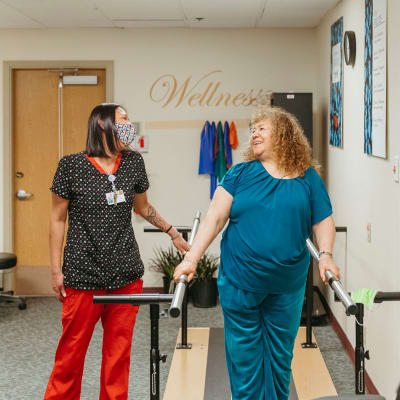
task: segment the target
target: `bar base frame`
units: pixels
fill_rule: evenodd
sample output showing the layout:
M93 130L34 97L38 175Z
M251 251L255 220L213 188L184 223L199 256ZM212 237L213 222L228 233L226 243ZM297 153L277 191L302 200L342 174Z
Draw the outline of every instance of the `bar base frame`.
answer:
M317 344L313 342L309 343L310 342L305 342L301 344L302 348L318 348L318 345Z
M190 349L188 350L192 349L192 344L190 343L184 344L180 343L176 345L176 349L180 350L183 349Z

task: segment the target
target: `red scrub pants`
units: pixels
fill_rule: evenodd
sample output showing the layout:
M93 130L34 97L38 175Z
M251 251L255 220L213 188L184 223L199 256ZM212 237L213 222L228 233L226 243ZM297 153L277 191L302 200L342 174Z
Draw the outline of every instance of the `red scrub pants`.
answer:
M143 280L138 280L124 287L113 290L77 290L65 287L67 296L63 299L62 312L62 323L63 329L61 338L56 352L54 368L50 377L44 398L46 400L80 400L81 385L85 356L96 322L101 319L103 330L102 363L101 367L100 388L99 400L126 400L128 396L128 390L131 348L132 338L136 317L139 307L126 304L93 304L93 295L108 294L142 294Z

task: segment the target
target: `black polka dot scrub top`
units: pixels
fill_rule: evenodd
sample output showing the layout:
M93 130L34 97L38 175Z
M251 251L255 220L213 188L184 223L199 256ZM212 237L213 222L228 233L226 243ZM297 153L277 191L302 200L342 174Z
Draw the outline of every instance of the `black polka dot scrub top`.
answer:
M50 190L57 195L69 200L68 213L68 229L62 270L64 275L64 285L75 289L84 290L115 289L126 285L142 277L144 272L144 266L142 262L132 226L131 215L135 193L143 193L148 189L149 185L143 159L140 153L133 151L125 151L118 157L113 172L116 191L122 190L126 201L109 205L105 194L113 192L112 183L103 169L90 157L83 152L66 156L61 159L54 177L53 184Z

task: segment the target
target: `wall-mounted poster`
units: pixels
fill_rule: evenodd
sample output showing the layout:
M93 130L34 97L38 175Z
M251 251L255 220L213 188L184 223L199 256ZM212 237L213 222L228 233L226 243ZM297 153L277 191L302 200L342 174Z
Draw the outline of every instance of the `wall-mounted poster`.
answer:
M387 21L387 0L365 0L365 47L364 60L365 64L364 77L364 153L379 157L386 158L386 43Z
M330 138L329 143L334 146L338 147L342 147L343 115L343 57L342 53L343 31L343 16L331 26L331 66L330 89Z

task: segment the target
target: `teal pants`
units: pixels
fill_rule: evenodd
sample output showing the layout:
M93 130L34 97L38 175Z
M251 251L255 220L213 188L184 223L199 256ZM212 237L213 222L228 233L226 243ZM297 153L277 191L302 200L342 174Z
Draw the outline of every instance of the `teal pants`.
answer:
M292 351L300 322L302 306L304 297L305 285L299 290L295 292L280 294L257 293L245 291L232 285L220 269L218 280L219 297L224 317L224 328L226 359L232 395L232 400L286 400L289 395L289 390L291 371Z

